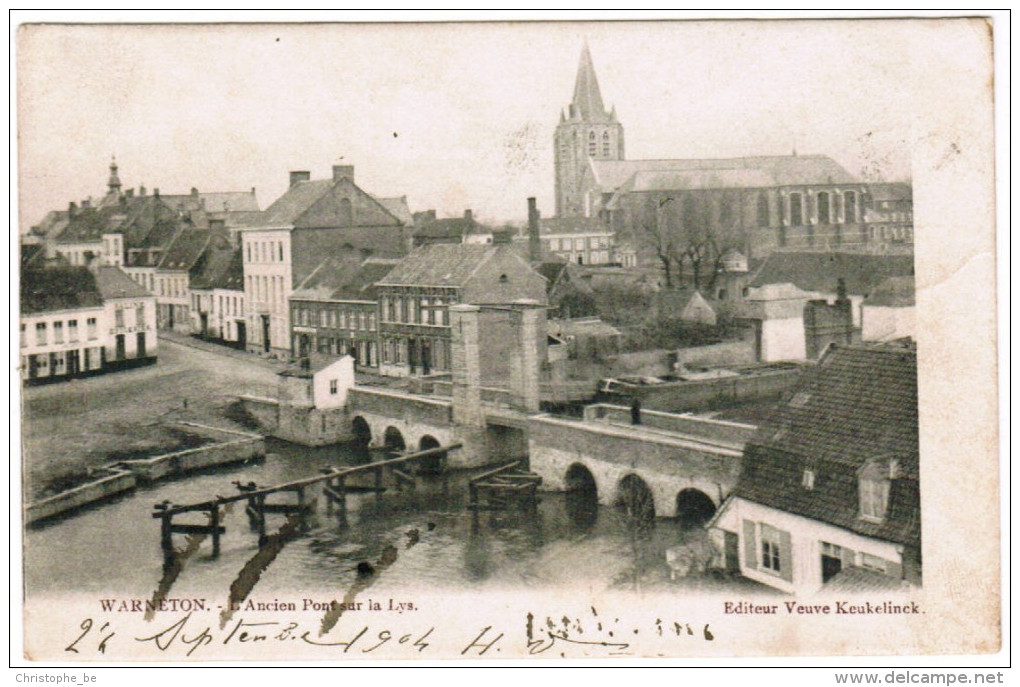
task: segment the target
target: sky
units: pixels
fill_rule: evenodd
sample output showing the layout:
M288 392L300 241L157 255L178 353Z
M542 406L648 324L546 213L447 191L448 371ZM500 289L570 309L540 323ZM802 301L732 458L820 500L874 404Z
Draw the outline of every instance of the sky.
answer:
M801 154L828 154L852 173L893 180L910 178L915 94L919 87L936 88L952 57L938 52L935 22L840 21L233 25L22 25L17 43L20 230L40 221L47 211L105 192L110 158L115 154L125 188L140 186L172 193L255 190L263 209L286 190L289 170L310 170L313 179L330 176L332 164L354 164L356 183L375 196L407 196L412 211L436 208L440 216L460 216L467 207L486 222L517 221L526 217L526 197L535 195L545 216L554 213L552 139L560 111L570 102L582 43L588 41L606 106L615 106L624 128L628 159Z

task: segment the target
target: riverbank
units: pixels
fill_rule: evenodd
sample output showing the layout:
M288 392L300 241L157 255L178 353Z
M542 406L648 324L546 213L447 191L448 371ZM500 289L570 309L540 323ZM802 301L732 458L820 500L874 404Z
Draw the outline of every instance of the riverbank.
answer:
M173 338L161 338L159 362L151 367L22 390L22 446L25 501L37 501L87 482L108 464L200 448L212 440L180 423L197 423L231 431L252 432L236 399L241 393L275 394L278 372L283 365L228 349L217 351L181 344Z

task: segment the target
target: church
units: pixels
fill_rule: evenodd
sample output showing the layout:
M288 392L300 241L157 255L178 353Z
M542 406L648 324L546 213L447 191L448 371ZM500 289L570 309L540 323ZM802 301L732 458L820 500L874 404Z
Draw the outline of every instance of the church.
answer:
M776 249L893 252L912 250L913 229L898 233L897 245L889 245L890 232L869 231L867 216L872 209L871 184L856 177L827 155L752 156L728 159L668 159L628 160L625 155L624 130L615 109L605 109L590 51L586 42L582 49L572 101L562 113L554 135L556 213L559 221L585 222L612 230L616 254L635 253L639 265L663 267L669 283L671 274L692 276L694 286L723 267L723 258L736 252L756 264Z

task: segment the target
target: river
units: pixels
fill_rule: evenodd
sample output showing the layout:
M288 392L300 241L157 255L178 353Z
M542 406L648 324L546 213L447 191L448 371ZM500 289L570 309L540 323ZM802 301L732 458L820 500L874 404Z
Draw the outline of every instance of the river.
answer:
M468 472L447 476L430 478L416 489L349 496L349 526L343 527L320 506L307 531L288 542L265 568L251 594L263 598L297 590L334 596L357 581L359 563L388 588L470 589L474 591L566 587L594 592L612 588L630 589L723 590L746 582L700 575L670 581L664 551L679 544L701 552L707 544L705 529L659 518L649 527L639 528L619 509L596 505L585 493L541 493L537 512L473 513L466 508ZM111 591L150 598L163 577L159 520L151 517L154 504L167 500L179 505L237 493L233 480L268 486L317 474L322 467L364 463L366 456L346 447L308 448L267 439L267 457L262 461L160 483L30 529L25 533L25 585L27 594ZM171 596L208 596L213 589L226 591L258 550L257 537L250 529L240 501L226 512L220 557L214 559L207 540L186 560L172 584ZM285 517L274 515L268 529L279 529ZM175 546L183 549L185 536L175 535ZM191 521L202 522L199 513Z

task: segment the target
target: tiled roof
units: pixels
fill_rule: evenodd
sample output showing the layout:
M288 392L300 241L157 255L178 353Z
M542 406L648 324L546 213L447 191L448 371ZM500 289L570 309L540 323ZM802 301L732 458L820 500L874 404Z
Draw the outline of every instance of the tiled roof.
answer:
M501 247L488 244L432 244L419 247L401 261L379 284L392 285L463 286L480 266L494 255Z
M324 257L345 254L353 255L361 261L369 257L384 258L397 258L406 254L406 247L403 227L393 226L391 227L350 227L328 228L306 228L294 230L291 235L292 275L294 286L299 285L317 267L322 263Z
M899 201L912 201L912 184L903 182L894 182L890 183L873 183L868 185L868 195L871 200L876 202Z
M864 302L865 305L881 307L906 307L915 305L915 281L913 276L906 277L890 277L881 282Z
M157 266L161 269L180 270L190 270L194 265L209 243L211 236L210 231L186 227L178 233Z
M254 191L242 191L240 192L226 192L196 193L173 195L164 195L160 197L172 208L183 210L193 210L202 209L211 213L234 212L256 212L260 211Z
M216 288L231 289L243 289L243 271L240 279L231 279L231 273L235 263L241 266L241 250L228 247L223 247L209 250L204 264L198 274L191 277L190 282L190 288L207 290Z
M150 297L149 293L118 267L101 267L96 270L95 281L98 289L103 299Z
M912 348L879 346L832 347L816 366L806 370L790 396L760 428L745 450L741 473L735 495L771 507L835 525L863 535L906 544L917 544L920 539L919 480L919 456L916 354ZM897 476L891 480L887 514L880 523L860 518L858 495L858 471L874 461L882 465L897 461ZM813 488L805 488L802 482L806 468L815 472Z
M407 203L406 196L388 198L372 196L384 209L396 218L405 226L410 226L414 224L414 219Z
M541 218L539 226L540 235L557 234L574 234L613 233L599 218L573 217L565 217L563 218Z
M461 217L435 220L416 229L412 234L417 238L461 238L477 230L480 225L475 220Z
M846 567L832 577L824 586L823 594L857 594L898 591L910 586L908 582L889 575L859 567Z
M91 243L99 242L103 234L118 232L127 215L127 209L119 206L100 209L92 208L82 209L69 220L57 237L57 242L62 244Z
M829 157L821 155L800 155L796 156L763 156L725 159L688 159L611 161L607 160L590 160L591 169L597 183L606 192L616 191L638 173L680 174L684 173L718 171L735 183L742 173L749 187L792 186L810 184L837 184L856 183L856 179L841 166ZM672 181L663 176L656 184L680 184L685 181L681 175ZM670 188L686 188L681 185L675 185Z
M826 293L835 292L838 279L844 278L848 294L869 295L887 278L909 276L914 273L913 254L874 254L870 253L773 251L748 285L756 288L768 284L791 283L805 291Z
M267 208L261 222L266 226L291 225L320 198L331 188L334 182L330 179L322 179L299 182L289 187L287 191Z
M291 298L299 300L376 300L376 291L375 284L384 277L400 262L394 259L370 259L360 263L350 258L331 257L318 266L292 294Z
M68 266L23 270L20 276L20 311L22 315L44 312L97 307L102 306L102 297L97 287L95 275L86 267L72 267Z

